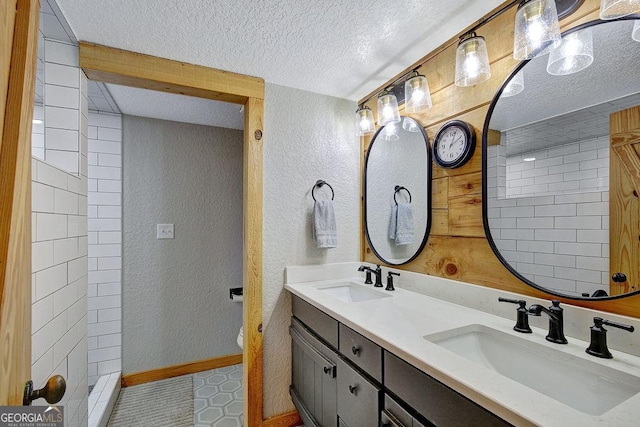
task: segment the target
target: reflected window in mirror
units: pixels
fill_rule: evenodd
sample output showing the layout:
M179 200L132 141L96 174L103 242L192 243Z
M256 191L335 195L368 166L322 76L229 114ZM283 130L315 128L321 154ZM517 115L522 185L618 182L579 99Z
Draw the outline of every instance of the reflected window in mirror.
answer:
M577 72L564 75L553 75L548 72L549 55L521 63L507 80L492 103L485 123L483 146L486 164L484 186L485 229L490 242L499 258L511 271L528 284L556 295L571 297L601 297L605 294L614 297L636 291L638 272L626 271L627 280L623 283L614 282L611 277L621 269L631 270L635 268L613 267L628 245L637 246L637 234L634 242L621 243L618 234L630 233L621 218L610 218L610 199L613 204L627 203L620 196L633 186L633 176L618 176L624 165L617 163L616 154L610 141L610 114L640 105L640 83L636 71L640 63L640 48L632 38L634 19L603 23L597 21L572 30L568 34L591 32L594 62ZM514 85L519 91L510 91ZM617 166L610 171L610 164ZM634 262L637 271L638 258Z
M368 149L365 161L364 213L366 238L375 255L382 261L390 265L399 265L407 263L416 257L423 248L428 237L430 226L431 186L431 163L428 139L423 127L416 121L408 117L402 117L401 122L381 127L375 135Z

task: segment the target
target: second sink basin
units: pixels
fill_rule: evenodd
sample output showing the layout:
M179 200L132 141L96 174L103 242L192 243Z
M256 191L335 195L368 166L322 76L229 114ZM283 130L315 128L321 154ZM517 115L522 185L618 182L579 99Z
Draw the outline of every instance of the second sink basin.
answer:
M392 295L373 290L357 284L349 282L328 287L318 288L318 290L344 302L358 302L376 299L391 297Z
M483 366L582 412L591 415L601 415L640 392L640 378L606 366L576 357L570 354L551 348L553 344L545 345L529 341L498 330L481 325L471 325L425 336L425 339Z

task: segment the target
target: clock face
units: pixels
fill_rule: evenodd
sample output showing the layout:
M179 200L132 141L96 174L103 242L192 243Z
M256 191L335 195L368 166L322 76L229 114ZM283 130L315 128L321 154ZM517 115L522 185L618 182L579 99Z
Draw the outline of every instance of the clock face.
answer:
M449 163L453 163L460 159L465 153L467 146L467 139L463 130L457 126L453 126L448 128L442 133L436 149L438 157L444 162Z
M465 122L456 120L447 123L438 131L434 139L433 152L434 161L440 166L446 168L456 168L461 166L467 162L472 156L475 150L475 133L472 127Z

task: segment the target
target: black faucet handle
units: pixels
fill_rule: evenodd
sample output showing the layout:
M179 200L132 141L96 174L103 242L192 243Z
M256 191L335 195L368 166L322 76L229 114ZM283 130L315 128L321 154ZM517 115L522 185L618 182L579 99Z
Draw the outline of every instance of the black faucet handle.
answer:
M372 269L367 266L363 265L361 265L358 269L359 272L366 272L365 284L371 284L373 283L371 277Z
M594 317L594 325L602 328L602 324L614 327L625 330L629 332L634 332L635 328L631 325L627 325L607 320L598 317Z
M517 309L517 319L516 324L513 329L518 332L525 333L532 333L531 329L528 322L528 315L529 313L526 307L526 300L520 300L510 299L499 297L498 300L500 302L506 302L516 304L520 306Z
M397 273L389 271L388 273L387 280L387 285L385 289L385 290L390 291L394 291L395 289L393 283L393 275L398 276L400 276L400 273Z
M381 265L377 265L375 270L374 273L376 277L374 285L374 287L382 287L382 270L380 266Z
M608 349L606 335L607 330L603 326L603 324L625 330L629 332L633 332L635 328L631 325L626 325L603 319L599 317L593 317L594 324L591 328L591 339L590 344L586 351L589 354L597 357L609 359L613 357Z

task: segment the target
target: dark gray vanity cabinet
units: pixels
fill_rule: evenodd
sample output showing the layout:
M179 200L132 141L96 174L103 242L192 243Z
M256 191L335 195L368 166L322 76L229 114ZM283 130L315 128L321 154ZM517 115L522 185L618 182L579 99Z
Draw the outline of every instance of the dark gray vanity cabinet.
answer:
M292 381L290 392L293 401L298 410L300 415L304 422L305 426L335 426L337 415L337 381L336 377L338 358L337 354L321 342L306 328L297 320L293 317L290 329L290 334L292 341Z
M383 408L380 415L380 427L422 427L431 426L431 424L424 424L415 417L410 414L407 409L403 408L397 401L387 394L384 397Z
M378 410L380 395L380 388L371 382L341 359L338 359L338 415L345 425L352 427L369 427L378 425Z
M416 368L391 353L384 351L384 380L385 388L400 398L422 416L432 423L439 426L466 427L470 425L479 425L489 427L500 427L509 426L510 424Z

